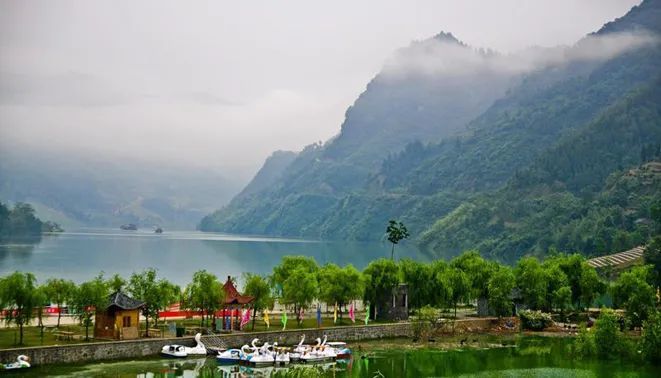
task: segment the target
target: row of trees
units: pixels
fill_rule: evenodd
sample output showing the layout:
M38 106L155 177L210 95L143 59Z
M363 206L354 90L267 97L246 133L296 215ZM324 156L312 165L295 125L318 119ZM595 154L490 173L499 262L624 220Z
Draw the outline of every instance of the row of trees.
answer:
M56 223L50 222L43 222L36 216L34 208L30 204L18 202L11 208L0 202L0 242L13 241L34 241L39 239L42 232L57 232L63 230Z
M651 265L636 267L619 275L616 281L610 283L600 277L580 254L566 255L553 252L544 262L532 257L523 258L513 267L486 260L475 251L468 251L448 262L438 260L428 263L405 259L398 262L388 259L374 260L361 272L351 265L341 267L331 263L319 266L313 258L302 256L285 256L269 276L246 273L243 277L243 294L253 296L253 324L257 312L272 307L276 299L293 310L300 325L301 309L309 308L316 300L340 307L340 317L350 302L361 298L382 313L380 306L390 304L393 290L400 283L407 283L409 290L408 304L412 311L428 306L455 310L459 305L477 302L482 315L510 316L515 302L534 310L564 312L568 309L582 309L592 304L599 295L608 292L612 294L614 305L626 309L631 326L640 326L655 310L656 302L654 286L655 275ZM182 308L203 312L201 322L208 324L209 318L224 305L224 294L221 283L215 275L205 270L196 272L184 290L163 278L158 278L156 270L147 268L144 272L132 274L128 281L117 275L105 280L102 274L89 281L77 285L71 281L62 279L50 279L40 286L32 273L15 273L0 279L0 305L7 310L5 320L19 325L22 343L23 327L49 302L61 307L65 302L86 328L86 335L93 320L95 309L107 306L109 293L125 289L131 296L144 302L143 315L146 319L148 330L150 321L158 322L158 313L172 303L179 301Z

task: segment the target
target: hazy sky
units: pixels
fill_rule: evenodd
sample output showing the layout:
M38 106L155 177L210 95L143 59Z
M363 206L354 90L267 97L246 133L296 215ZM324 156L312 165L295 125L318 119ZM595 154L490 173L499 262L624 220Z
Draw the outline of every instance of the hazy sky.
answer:
M470 45L511 52L533 45L552 46L571 43L625 12L640 1L616 0L386 1L382 0L284 1L50 1L0 0L0 154L14 148L38 148L58 152L169 161L212 167L251 176L271 152L278 149L300 150L304 146L337 134L345 111L396 49L447 30Z

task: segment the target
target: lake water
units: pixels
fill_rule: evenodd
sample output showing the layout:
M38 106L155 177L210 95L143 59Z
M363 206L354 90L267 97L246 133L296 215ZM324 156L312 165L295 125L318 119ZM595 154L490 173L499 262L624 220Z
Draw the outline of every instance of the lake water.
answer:
M345 377L365 378L382 377L390 378L409 377L413 378L434 377L587 377L658 377L658 370L649 365L637 365L628 362L612 361L582 360L573 358L571 354L571 340L560 338L520 337L511 346L482 349L460 349L448 351L430 348L410 350L392 349L362 353L355 350L353 361L321 365L317 369L317 376L338 378ZM34 377L72 376L79 377L129 377L134 378L161 377L285 377L286 369L262 368L218 366L213 358L174 361L161 359L88 364L81 365L38 367L23 371L15 376Z
M228 275L240 277L243 272L269 273L284 255L304 255L314 257L319 264L333 262L342 265L350 263L360 269L364 268L370 261L380 257L390 257L390 244L377 242L368 243L352 242L325 242L289 239L268 238L188 231L167 231L161 235L148 231L127 231L103 229L83 229L43 237L40 243L32 245L0 245L0 276L17 270L35 273L40 282L51 277L63 277L79 282L92 278L103 270L107 276L117 273L125 277L149 267L158 268L158 274L180 285L187 284L196 270L205 269L215 274L223 281ZM408 257L421 260L428 260L410 242L397 245L395 252L397 258Z

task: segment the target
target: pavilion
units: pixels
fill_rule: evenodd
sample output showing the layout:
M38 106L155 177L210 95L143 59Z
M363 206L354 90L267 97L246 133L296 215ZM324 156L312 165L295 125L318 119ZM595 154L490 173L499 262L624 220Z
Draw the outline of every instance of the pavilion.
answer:
M240 319L239 320L241 310L247 307L254 302L255 297L240 294L236 288L230 276L228 276L227 280L223 286L223 290L225 294L225 299L222 312L223 317L222 328L223 330L239 329ZM229 329L227 322L229 319Z

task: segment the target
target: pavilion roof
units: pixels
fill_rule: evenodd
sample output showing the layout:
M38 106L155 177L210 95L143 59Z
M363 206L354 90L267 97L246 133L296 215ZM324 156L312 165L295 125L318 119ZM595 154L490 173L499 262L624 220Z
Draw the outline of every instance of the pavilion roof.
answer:
M248 304L254 302L254 297L245 295L241 295L236 288L230 276L228 276L227 280L223 286L223 289L225 293L225 305L234 304Z
M109 296L109 303L107 308L114 306L118 307L124 310L132 310L144 307L144 302L135 299L130 297L124 293L120 291L116 291Z

